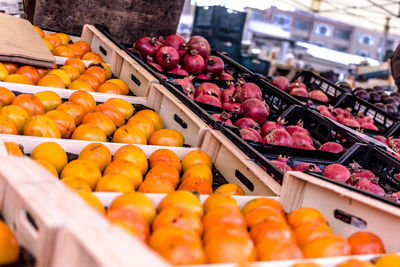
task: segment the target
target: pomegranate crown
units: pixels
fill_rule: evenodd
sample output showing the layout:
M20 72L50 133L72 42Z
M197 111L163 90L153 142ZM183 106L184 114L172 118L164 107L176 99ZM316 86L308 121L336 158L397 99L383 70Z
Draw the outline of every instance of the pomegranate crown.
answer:
M194 56L198 54L198 51L196 49L192 49L191 51L190 49L190 55Z

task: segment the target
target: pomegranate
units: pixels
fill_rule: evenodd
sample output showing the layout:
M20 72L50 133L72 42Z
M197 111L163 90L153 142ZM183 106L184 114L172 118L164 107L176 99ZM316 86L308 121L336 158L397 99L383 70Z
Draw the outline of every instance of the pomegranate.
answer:
M323 175L331 179L342 182L345 182L350 178L351 174L349 170L344 166L340 164L329 164L331 165L327 165L323 170Z
M212 83L206 82L204 82L197 87L196 92L196 96L206 95L204 94L212 95L218 98L219 100L221 97L221 92L220 88L216 85Z
M212 77L219 77L222 73L224 70L224 63L222 59L216 56L209 56L205 61L205 71L206 73L211 74Z
M155 58L157 62L163 69L168 70L174 69L178 64L179 62L179 54L175 48L168 46L162 46L156 53Z
M240 129L253 128L259 128L259 124L254 121L253 119L249 118L243 118L236 120L234 123L234 125Z
M286 127L286 130L292 135L294 135L296 133L303 133L309 136L310 136L310 134L308 130L304 128L303 127L303 121L299 120L296 125L290 125Z
M302 133L298 132L292 135L293 142L293 146L296 147L300 146L304 144L306 144L313 145L313 141L309 135Z
M154 62L149 62L150 65L154 67L157 71L162 72L164 72L163 68L158 64Z
M282 76L279 76L275 78L272 83L274 85L278 88L284 91L288 91L290 84L287 78Z
M293 167L293 171L311 171L320 172L320 170L318 166L312 163L301 163L299 164L298 164Z
M367 170L361 170L354 172L353 175L355 178L363 178L374 179L376 178L374 174L371 171Z
M289 159L279 156L277 160L271 160L271 163L285 173L288 171L292 171L292 169L291 167L287 165L287 160Z
M270 110L268 105L264 102L260 100L256 99L249 99L241 103L239 114L245 117L251 118L258 123L261 124L265 121L269 114Z
M261 90L256 84L252 83L247 83L242 80L242 81L239 82L240 85L236 88L237 92L236 97L239 101L239 102L243 102L249 99L256 99L261 100L262 98L262 94Z
M233 76L231 74L224 71L218 78L220 80L234 81L235 80Z
M319 150L325 151L333 153L340 153L344 151L344 148L339 144L335 142L328 142L326 143L325 143L319 147Z
M192 36L188 42L189 50L193 50L197 51L199 55L205 59L206 58L207 58L210 52L210 47L208 42L204 37L200 36Z
M189 54L186 54L183 58L182 62L183 64L183 68L189 72L191 74L197 75L203 72L205 65L203 57L200 56L196 50L190 50Z
M367 116L357 116L356 119L361 125L364 124L369 123L373 123L373 119Z
M228 88L223 90L221 93L221 98L223 103L232 102L235 100L233 95L235 94L236 90L234 87L228 87Z
M157 42L157 38L144 37L140 37L135 43L133 48L141 54L142 59L146 59L149 56L153 56L160 47L162 47L162 43L158 41Z
M239 112L241 104L239 103L227 102L222 104L222 108L226 110L231 111Z
M299 143L296 147L296 148L308 150L316 150L314 146L310 144L304 143L300 144Z
M195 92L195 88L192 83L191 80L191 78L184 78L182 79L178 79L174 80L174 82L180 84L182 88L185 95L189 98L193 100L194 98Z
M248 128L246 129L250 131L257 136L258 142L262 142L262 138L259 132L260 130L259 131L258 127L254 127L256 128Z
M305 84L298 81L296 81L290 85L290 90L294 89L295 88L302 88L307 89L307 86Z
M398 138L389 137L387 140L387 143L389 147L393 149L397 149L400 148L400 139Z
M378 135L373 137L374 139L383 143L386 144L387 139L383 136Z
M282 126L283 124L285 122L279 119L277 120L279 121L267 121L263 124L261 128L261 132L262 136L264 136L270 132L275 129L281 129L284 127Z
M333 120L336 121L337 121L337 120L334 114L328 110L325 110L321 112L321 115L328 118Z
M376 195L380 196L384 196L385 194L385 192L380 186L373 182L373 180L366 178L360 178L356 185L355 184L356 188L367 191Z
M168 73L180 75L185 76L189 76L189 74L186 70L182 69L179 65L177 67L169 71L168 72Z
M177 34L174 34L167 36L163 42L164 46L170 46L176 49L179 54L180 58L181 57L187 53L188 47L188 46L184 38Z
M283 128L281 129L275 129L273 130L264 137L263 139L265 143L273 145L284 146L293 147L293 139L291 135L284 129Z
M332 111L334 111L334 113L338 115L343 114L346 112L344 109L340 108L336 108Z
M319 112L325 111L329 111L329 108L325 106L321 105L319 106L317 106L317 110L321 111Z
M343 120L339 122L342 124L346 126L358 128L360 127L360 125L355 119L347 118L343 118Z
M222 105L219 99L211 95L206 95L206 94L204 95L196 96L195 101L203 103L210 105L216 106L222 108Z
M373 131L378 131L378 128L372 123L363 123L365 124L361 124L360 127L366 129L375 130Z
M240 129L240 133L242 138L247 140L256 141L254 142L259 142L259 140L256 134L248 129Z
M231 114L230 114L226 112L222 112L221 114L212 114L211 116L217 121L219 121L223 123L228 125L232 125L231 119L230 121Z
M290 91L290 95L295 96L307 98L309 97L309 94L307 90L303 88L295 88Z
M210 80L211 78L209 75L201 73L202 74L197 75L196 78L199 79L206 80Z
M327 103L329 103L329 99L325 93L323 91L319 90L314 90L310 92L309 93L309 97L312 99Z

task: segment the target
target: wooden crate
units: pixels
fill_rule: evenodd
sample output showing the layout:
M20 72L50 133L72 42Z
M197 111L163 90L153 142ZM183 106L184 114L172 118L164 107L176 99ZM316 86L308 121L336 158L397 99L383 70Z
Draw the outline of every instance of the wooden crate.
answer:
M284 177L281 194L281 202L288 213L297 208L306 206L315 208L321 211L334 231L342 234L348 236L355 232L363 230L374 232L385 241L386 250L390 252L400 252L400 243L394 236L397 231L400 224L400 208L345 188L306 174L301 172L288 172Z
M337 264L349 259L369 260L379 256L375 254L368 254L370 255L348 256L341 257L323 258L312 259L298 260L286 260L282 261L258 262L250 263L252 264L248 266L257 267L290 267L296 263L308 263L312 262L320 265L326 267L335 267ZM102 193L100 192L95 194L101 201L105 207L111 206L112 201L121 193ZM258 197L256 196L233 196L236 200L238 204L241 208L249 201ZM227 263L225 264L215 264L193 265L189 266L202 267L236 267L239 265L235 263ZM157 207L166 194L145 194L152 199L155 206ZM199 200L203 204L208 197L208 195L200 195ZM277 197L268 197L280 201L284 205L286 204L282 200ZM343 234L340 229L334 233ZM158 254L153 251L152 254Z
M242 153L239 154L237 150L231 150L224 148L225 144L221 143L217 144L219 140L212 136L208 136L206 140L212 140L213 144L207 142L200 148L167 147L177 154L181 160L190 152L196 150L203 150L209 154L213 162L215 167L228 182L237 184L242 187L247 195L257 195L268 194L271 196L277 196L275 192L276 188L269 188L270 184L262 181L270 179L263 176L267 174L260 169L260 173L256 168L259 166L248 165L249 161L240 157ZM1 135L0 138L2 142L14 142L23 146L25 154L30 154L35 147L41 143L52 141L57 143L68 153L79 155L83 148L93 142L85 141L60 139L36 137L31 137L11 135ZM137 145L145 154L148 158L155 150L166 147L142 145ZM115 143L102 143L109 148L113 155L118 149L127 144ZM210 145L218 145L218 151L209 150ZM253 191L248 188L249 184L254 186Z
M218 170L225 176L228 181L238 184L244 189L246 194L268 196L275 196L280 194L281 186L270 176L264 171L251 159L237 147L224 135L218 131L213 130L207 132L200 148L209 154Z

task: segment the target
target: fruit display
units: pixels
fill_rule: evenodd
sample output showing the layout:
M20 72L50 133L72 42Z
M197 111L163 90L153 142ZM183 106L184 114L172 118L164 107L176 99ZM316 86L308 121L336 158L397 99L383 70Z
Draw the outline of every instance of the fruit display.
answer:
M43 30L34 24L34 28L50 51L55 56L65 57L70 58L78 58L83 60L92 61L103 61L102 57L98 54L92 51L90 45L84 41L80 40L72 43L70 36L65 33L60 32L54 33L45 34Z
M244 75L255 75L247 69L221 53L216 51L212 51L207 40L200 36L193 36L186 42L184 38L177 34L172 34L164 38L160 37L156 38L146 37L139 38L129 50L136 52L139 55L135 55L137 60L151 66L151 71L157 76L167 79L172 78L192 76L192 79L200 81L208 80L233 81L238 79Z
M387 113L397 117L399 116L400 94L399 92L393 92L389 93L385 92L383 88L378 86L375 86L371 88L364 88L358 87L353 90L354 95L362 99L371 103L376 107Z
M14 233L10 227L2 220L0 218L0 265L10 265L19 261L20 253L20 247L18 243L18 241Z
M65 61L64 65L59 68L49 69L25 65L19 66L15 63L5 62L0 62L0 72L4 73L0 77L0 81L11 83L23 84L57 88L65 89L78 90L101 93L124 95L130 94L129 88L126 82L113 76L110 66L101 61L94 61L88 64L88 68L80 58L70 58Z
M353 233L347 238L333 232L320 212L312 208L307 207L296 209L287 214L279 202L273 199L265 198L253 198L239 203L234 197L224 194L212 194L203 203L191 192L178 190L163 197L156 208L152 198L138 192L126 193L116 197L107 208L106 216L111 222L122 227L135 236L139 238L159 254L173 264L180 265L259 261L271 261L295 259L305 259L364 254L385 253L384 243L374 233L362 231Z
M141 107L141 110L136 110L134 105L122 99L116 98L110 98L103 103L97 104L93 96L85 91L76 91L69 96L68 101L63 102L59 95L51 91L44 91L34 94L20 94L16 96L13 92L1 86L0 90L2 95L1 122L0 133L5 134L22 134L26 136L33 136L95 141L104 142L108 140L117 143L142 144L172 146L183 146L184 138L179 132L171 129L164 129L163 122L159 114L152 110Z
M181 161L173 149L158 149L151 153L148 158L143 150L137 146L129 145L120 146L113 154L106 145L99 143L91 143L85 146L78 155L68 153L58 144L54 142L43 142L32 149L30 157L71 188L79 188L86 191L107 192L119 192L124 193L136 191L146 193L168 193L178 190L186 190L203 194L210 194L215 191L233 195L244 195L244 190L237 185L227 183L219 174L215 176L216 172L213 168L211 158L204 152L200 150L193 150L185 155ZM24 155L24 145L20 143L5 142L5 147L10 155L20 156Z

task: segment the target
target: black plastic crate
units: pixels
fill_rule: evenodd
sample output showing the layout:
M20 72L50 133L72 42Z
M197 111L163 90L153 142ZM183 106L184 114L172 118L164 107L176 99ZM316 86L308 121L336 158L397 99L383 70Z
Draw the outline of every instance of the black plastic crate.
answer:
M329 104L334 105L340 100L342 95L348 93L348 92L326 79L311 71L307 70L303 70L295 76L292 82L299 81L303 83L307 86L307 91L318 90L322 90L326 94L329 99ZM327 103L321 102L316 100L310 99L314 103L327 105ZM309 99L307 98L302 98L298 97L304 101Z
M278 146L247 140L243 140L237 131L223 131L226 136L235 144L242 142L246 142L247 143L261 154L270 159L275 159L279 155L287 156L293 160L298 160L313 163L329 163L337 160L346 152L338 153L332 153L318 150L319 146L327 142L335 142L340 144L347 150L351 148L355 143L364 142L362 139L350 133L338 125L327 119L311 109L304 106L298 106L296 105L291 107L279 116L287 122L287 125L296 125L298 121L303 120L303 127L309 131L313 141L314 145L317 150L309 150L282 146Z
M250 70L256 73L263 75L267 75L269 71L270 65L270 61L263 60L256 58L248 56L241 56L241 64L243 65Z
M322 173L312 172L308 172L308 173L321 179L348 189L393 205L400 207L400 203L395 201L389 197L393 193L400 192L400 181L394 176L400 172L400 161L388 153L371 145L365 144L358 144L348 151L342 159L337 162L345 166L349 166L349 164L357 163L363 168L372 171L378 179L378 183L384 190L386 194L385 198L360 189L350 185L333 180L322 175Z
M351 108L351 115L363 114L373 119L375 125L378 129L378 131L370 130L365 128L363 132L374 135L380 134L386 136L388 131L390 131L394 124L399 121L399 119L387 113L376 107L372 104L364 100L353 95L347 94L346 96L341 98L341 100L333 107L337 108L339 107L344 109L347 108Z
M218 51L224 52L228 54L228 56L237 61L240 61L241 55L241 40L231 40L224 38L224 36L219 37L215 36L212 37L208 39L208 40L212 48Z

